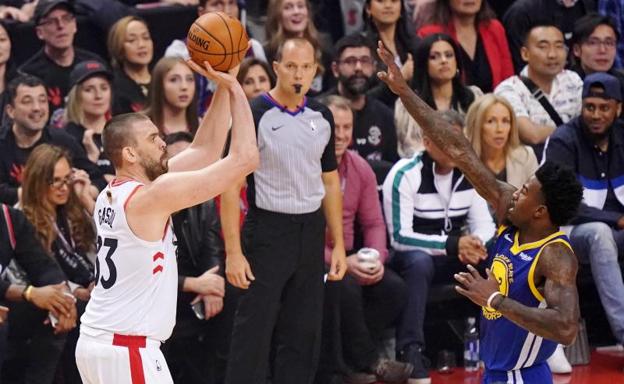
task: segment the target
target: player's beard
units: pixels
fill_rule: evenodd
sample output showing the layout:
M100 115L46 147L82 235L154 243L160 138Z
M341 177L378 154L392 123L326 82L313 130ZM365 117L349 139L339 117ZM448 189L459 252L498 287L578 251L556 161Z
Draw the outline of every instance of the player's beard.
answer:
M355 74L347 77L340 74L338 80L342 85L346 97L353 98L364 94L370 89L371 85L371 79L362 74Z
M146 175L151 182L161 175L167 172L168 170L167 154L165 151L159 160L141 158L141 165L143 166Z

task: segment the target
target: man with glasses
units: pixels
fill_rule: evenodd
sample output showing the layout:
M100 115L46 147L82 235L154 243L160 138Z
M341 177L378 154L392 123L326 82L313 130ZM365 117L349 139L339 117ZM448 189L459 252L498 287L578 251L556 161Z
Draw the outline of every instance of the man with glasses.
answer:
M68 134L64 130L56 129L50 129L47 125L49 113L49 107L46 88L41 79L25 74L14 79L7 86L7 104L5 112L13 123L0 134L0 202L12 205L18 201L21 195L21 186L23 168L29 155L36 146L43 143L53 144L68 150L76 167L87 171L93 183L102 189L106 183L100 170L94 163L90 162L81 146ZM95 196L98 192L93 190Z
M331 65L331 69L338 83L336 87L327 92L327 95L337 94L350 100L354 115L352 148L368 161L376 161L383 160L393 163L398 159L396 129L395 129L393 113L388 107L378 100L366 95L375 81L376 65L367 39L362 34L354 34L343 37L336 43L334 60Z
M66 0L39 0L34 11L35 30L38 38L44 42L44 47L18 69L20 73L33 75L42 79L48 90L48 97L51 109L50 118L52 125L60 128L66 96L69 91L69 76L75 65L85 60L96 60L103 62L97 55L74 47L74 37L77 31L77 26L74 8L71 2Z
M575 23L574 30L572 50L573 56L573 61L571 69L578 73L581 78L596 72L606 72L616 77L620 82L624 94L624 73L620 70L616 68L616 50L620 35L614 20L609 16L603 16L595 13L591 13L581 18Z

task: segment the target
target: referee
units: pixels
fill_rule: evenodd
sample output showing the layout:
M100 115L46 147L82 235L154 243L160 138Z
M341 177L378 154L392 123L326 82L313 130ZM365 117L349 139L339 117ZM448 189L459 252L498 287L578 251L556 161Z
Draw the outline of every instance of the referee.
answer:
M234 323L225 384L264 384L270 375L272 384L307 384L313 381L318 360L323 304L324 247L326 223L334 245L328 280L341 280L346 270L342 225L342 199L334 149L334 125L331 113L326 107L305 97L318 68L314 47L304 38L292 38L284 41L278 50L273 67L278 79L275 88L251 101L260 153L260 167L247 178L249 210L243 226L242 247L239 229L239 185L222 195L221 217L226 249L226 277L231 284L247 290L239 302Z

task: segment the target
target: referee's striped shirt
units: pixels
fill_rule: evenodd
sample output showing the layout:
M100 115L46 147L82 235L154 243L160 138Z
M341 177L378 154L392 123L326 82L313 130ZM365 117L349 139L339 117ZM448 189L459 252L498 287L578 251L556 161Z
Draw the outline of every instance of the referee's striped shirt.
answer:
M266 93L251 101L251 105L256 129L260 160L260 164L256 171L248 177L248 200L251 207L256 207L274 212L293 214L301 214L313 212L320 208L325 191L321 176L322 172L336 171L337 165L334 149L334 122L330 111L323 105L306 97L295 111L288 110Z

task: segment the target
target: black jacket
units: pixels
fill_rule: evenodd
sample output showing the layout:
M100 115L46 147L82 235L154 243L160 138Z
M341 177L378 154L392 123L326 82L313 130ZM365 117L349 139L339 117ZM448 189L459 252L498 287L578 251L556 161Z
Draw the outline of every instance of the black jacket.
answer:
M30 281L36 286L41 286L60 283L66 279L60 268L52 258L47 255L35 235L35 231L33 227L21 211L7 207L10 218L10 226L4 214L4 209L0 209L0 270L4 271L13 258L17 263L26 273ZM0 302L4 300L5 295L10 283L3 278L0 278ZM15 248L13 248L12 236L14 236L14 241ZM12 231L8 230L12 227Z
M620 119L616 119L609 132L609 142L607 154L597 151L591 139L585 132L582 117L577 117L558 127L548 140L545 151L546 160L553 161L572 169L584 188L584 201L581 205L577 216L572 223L579 224L590 222L603 222L613 227L617 227L617 222L624 214L624 125Z
M93 184L101 190L106 186L106 182L99 168L88 159L80 144L75 141L75 139L62 130L48 127L44 128L41 138L31 148L18 148L12 128L8 127L0 136L0 202L12 205L18 201L17 190L22 181L22 174L24 166L28 157L32 151L37 145L45 143L55 145L66 149L72 158L73 165L77 168L85 170L89 175Z
M224 245L221 235L220 219L215 201L211 200L206 202L183 210L172 216L174 232L177 239L177 251L179 292L178 299L176 333L185 333L201 326L201 322L196 318L191 309L190 303L197 294L181 292L185 277L189 276L196 277L213 267L219 265L219 274L224 276Z

